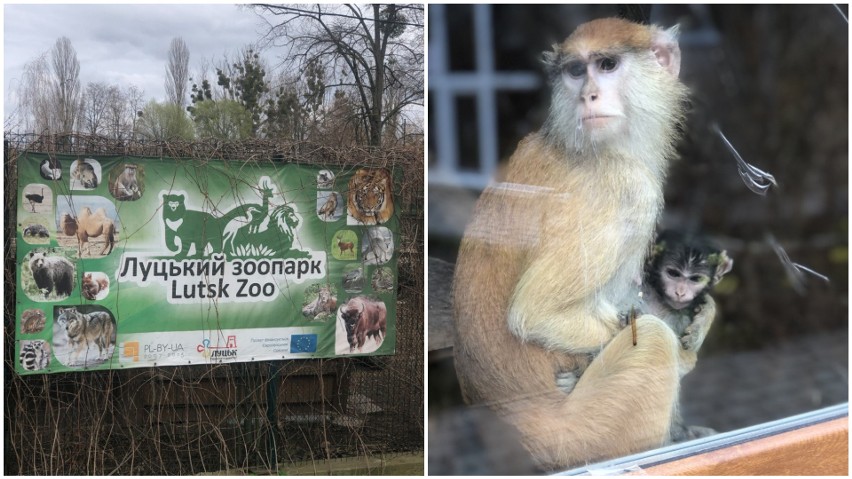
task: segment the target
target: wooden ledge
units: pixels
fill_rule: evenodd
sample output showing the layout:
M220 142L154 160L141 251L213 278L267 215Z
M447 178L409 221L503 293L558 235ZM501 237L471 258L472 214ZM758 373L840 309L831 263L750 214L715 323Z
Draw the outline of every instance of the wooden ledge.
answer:
M735 475L802 475L806 476L825 475L848 476L848 402L837 405L733 431L723 433L578 468L562 472L557 475L695 475L712 476Z
M766 475L800 475L809 476L848 475L848 417L844 417L713 451L657 465L629 473L629 475Z

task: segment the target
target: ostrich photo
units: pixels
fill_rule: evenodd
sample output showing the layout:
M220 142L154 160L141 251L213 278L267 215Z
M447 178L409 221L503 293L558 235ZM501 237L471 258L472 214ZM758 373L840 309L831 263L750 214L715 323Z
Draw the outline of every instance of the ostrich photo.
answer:
M35 204L42 204L44 197L44 188L41 188L41 194L29 193L25 194L25 198L29 201L33 212L35 212Z

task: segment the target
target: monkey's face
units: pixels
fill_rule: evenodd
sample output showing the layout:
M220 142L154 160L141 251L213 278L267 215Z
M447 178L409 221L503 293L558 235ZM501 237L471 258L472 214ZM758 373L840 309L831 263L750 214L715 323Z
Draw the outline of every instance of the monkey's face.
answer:
M707 272L689 268L681 268L674 265L663 266L661 274L661 283L666 303L673 309L678 310L686 308L697 298L706 292L711 286L710 281L711 277Z
M596 143L620 136L625 130L626 115L621 93L625 87L625 75L627 58L617 55L608 55L593 52L567 55L561 70L561 81L574 103L574 122L578 131L585 137Z
M648 139L670 140L674 135L671 127L682 112L682 103L688 90L678 81L680 51L677 45L676 29L665 31L615 19L600 19L580 26L566 41L543 55L554 94L546 130L548 137L580 153L596 153L614 149L632 153L638 147L650 147L654 152L659 146L648 144Z

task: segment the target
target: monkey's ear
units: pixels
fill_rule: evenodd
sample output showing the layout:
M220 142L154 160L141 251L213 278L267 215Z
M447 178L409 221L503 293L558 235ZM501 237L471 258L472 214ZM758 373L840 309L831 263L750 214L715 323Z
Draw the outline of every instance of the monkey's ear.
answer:
M720 281L723 276L731 271L734 263L733 259L729 258L724 250L719 254L719 263L716 269L713 279L713 283L714 285Z
M557 49L557 45L553 45L553 50L547 50L542 53L541 60L545 66L545 70L548 75L552 77L558 75L559 71L559 67L560 55Z
M554 49L545 51L542 54L542 61L545 65L549 66L555 66L558 59L558 54L556 50L556 46L554 44Z
M658 29L654 31L651 48L659 64L674 77L678 77L680 68L681 56L677 38L679 33L679 25L676 25L667 30L662 30Z

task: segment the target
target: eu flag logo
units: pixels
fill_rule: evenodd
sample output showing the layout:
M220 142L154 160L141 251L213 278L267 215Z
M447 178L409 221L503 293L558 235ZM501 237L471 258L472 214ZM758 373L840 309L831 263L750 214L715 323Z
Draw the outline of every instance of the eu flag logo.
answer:
M317 334L302 334L298 335L292 335L290 343L290 353L312 353L317 351L317 346L318 338Z

